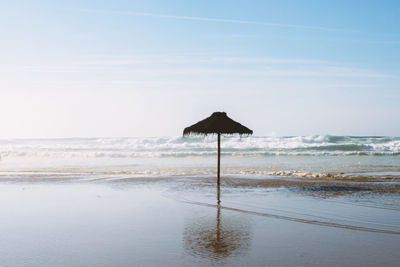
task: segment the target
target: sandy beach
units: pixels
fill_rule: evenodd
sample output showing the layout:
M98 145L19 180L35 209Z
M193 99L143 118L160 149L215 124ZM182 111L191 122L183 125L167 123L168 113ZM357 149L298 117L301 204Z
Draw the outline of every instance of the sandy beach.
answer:
M104 179L88 181L83 180L1 181L0 186L0 225L2 232L0 243L0 266L246 266L308 266L312 265L327 266L397 266L400 259L398 248L400 244L400 227L399 192L392 192L344 190L333 185L330 189L338 194L330 194L325 181L323 187L317 188L314 181L311 187L304 187L305 181L288 181L278 177L267 179L224 179L221 206L216 205L214 180L210 178L179 177L175 178L148 178Z

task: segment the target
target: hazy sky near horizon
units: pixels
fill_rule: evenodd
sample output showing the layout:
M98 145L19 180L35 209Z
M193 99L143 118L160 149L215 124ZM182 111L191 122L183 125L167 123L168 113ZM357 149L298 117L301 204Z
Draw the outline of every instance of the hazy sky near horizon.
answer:
M12 138L150 136L180 135L185 127L205 118L215 111L226 111L230 117L253 129L256 135L305 135L320 134L355 135L400 135L400 1L231 1L160 1L147 0L139 1L76 1L22 1L0 1L0 59L0 138Z

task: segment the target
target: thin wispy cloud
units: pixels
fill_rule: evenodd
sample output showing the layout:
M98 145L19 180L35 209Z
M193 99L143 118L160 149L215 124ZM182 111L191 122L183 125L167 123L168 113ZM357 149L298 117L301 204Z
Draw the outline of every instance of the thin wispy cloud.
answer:
M149 68L137 67L132 67L110 68L105 67L101 68L62 66L39 66L32 68L24 68L17 70L7 69L9 70L0 70L0 73L8 73L17 75L23 73L74 73L78 74L89 73L107 74L109 75L114 74L139 77L156 77L181 76L186 78L189 76L215 76L228 75L238 77L311 77L351 77L374 78L396 78L398 77L386 74L372 71L346 68L332 68L316 67L299 69L295 68L276 69L266 68L264 70L228 67L190 67L186 66L174 67L167 67L157 66Z
M314 68L301 70L293 69L277 69L255 70L228 68L174 68L162 69L151 68L149 69L127 70L124 71L132 74L141 75L149 75L172 76L174 75L187 77L189 75L196 76L209 75L213 76L224 75L228 75L238 77L242 76L255 77L327 77L337 77L370 78L393 78L395 77L385 74L379 73L354 69L354 70L345 68L341 69Z
M242 24L255 25L272 27L289 28L308 30L329 31L346 31L348 30L342 29L322 26L318 26L297 24L277 23L273 22L268 22L249 20L222 18L205 17L197 16L175 15L167 14L153 13L130 11L112 11L89 9L73 9L81 12L102 13L107 13L122 14L134 16L149 17L165 19L182 20L194 21L211 22L221 23Z
M250 63L279 64L335 64L327 61L312 59L308 59L282 58L260 57L217 56L140 56L138 57L133 57L120 59L116 59L106 60L108 59L92 60L75 62L75 64L80 65L102 66L107 65L111 66L114 65L129 65L152 64L188 64L192 65L199 64L230 63Z
M151 13L129 12L125 12L128 14L138 16L154 17L161 18L171 19L186 20L200 21L213 22L230 23L241 24L245 24L260 25L276 27L293 28L305 29L312 30L335 31L342 31L343 29L332 28L326 27L317 26L313 26L294 24L277 23L265 22L245 20L232 19L216 18L205 17L189 16L182 16Z
M56 73L75 74L80 75L84 73L111 75L133 75L137 78L144 77L149 77L158 78L170 75L175 77L198 76L222 77L226 75L233 75L237 77L334 77L374 78L377 79L385 78L396 79L399 77L394 74L386 73L370 69L354 67L344 63L325 61L324 60L301 58L281 58L259 57L233 56L217 56L213 55L205 56L198 56L194 55L190 56L164 55L145 55L141 56L94 57L86 57L51 63L25 66L11 67L0 68L0 73L8 73L16 75L24 73Z
M355 38L344 38L338 37L332 38L313 36L306 36L298 37L300 36L280 35L253 34L221 34L217 35L212 35L211 37L219 39L254 39L277 40L290 40L314 42L318 41L331 42L354 43L366 44L385 45L400 45L400 41L392 40L386 40L376 36L371 39L366 39L365 37L357 39Z

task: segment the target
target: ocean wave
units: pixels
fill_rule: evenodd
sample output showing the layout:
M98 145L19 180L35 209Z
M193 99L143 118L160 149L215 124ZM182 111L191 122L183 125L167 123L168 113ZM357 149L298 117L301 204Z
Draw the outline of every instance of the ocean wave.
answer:
M146 138L81 138L59 139L22 139L0 140L0 158L23 157L86 158L123 158L152 157L158 158L169 157L216 156L216 137L148 137ZM248 156L266 157L271 156L320 156L324 155L335 156L363 155L368 156L400 156L400 137L370 136L345 136L323 135L314 135L312 136L286 136L282 137L270 136L260 136L240 137L230 136L222 138L222 155L235 157Z

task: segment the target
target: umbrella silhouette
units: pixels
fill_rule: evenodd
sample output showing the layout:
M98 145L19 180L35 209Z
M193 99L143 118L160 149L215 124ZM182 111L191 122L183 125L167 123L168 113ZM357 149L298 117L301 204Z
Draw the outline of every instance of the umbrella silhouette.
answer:
M218 149L217 172L217 198L219 204L220 202L220 145L221 141L220 140L221 134L226 134L230 135L234 134L245 135L249 135L253 134L253 131L244 126L237 122L229 118L225 112L214 112L211 116L195 124L184 129L183 136L185 136L193 134L198 135L202 135L217 134L218 138Z

